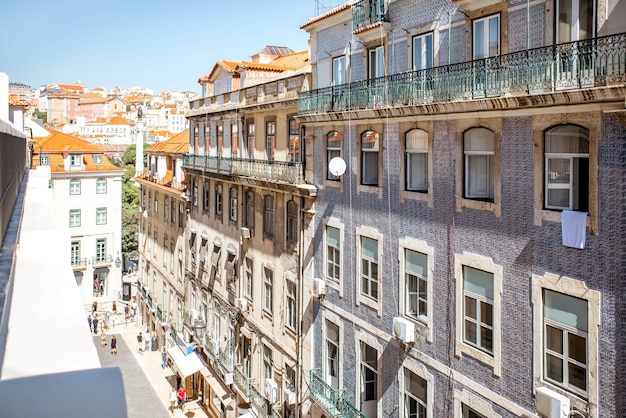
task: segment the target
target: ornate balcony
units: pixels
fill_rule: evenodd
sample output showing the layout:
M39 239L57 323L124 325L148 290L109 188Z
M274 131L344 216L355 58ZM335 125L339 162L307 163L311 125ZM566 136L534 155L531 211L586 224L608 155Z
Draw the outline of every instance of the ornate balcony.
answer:
M291 184L299 184L304 183L302 163L298 162L277 161L271 160L241 159L225 158L184 154L183 159L183 168L192 169L221 174L235 175L269 181L286 183Z
M320 374L319 370L313 369L310 372L310 392L315 401L332 416L338 418L365 418L365 415L344 396L342 394L342 390L333 388L324 381Z
M242 365L236 365L234 368L234 382L238 389L243 394L246 401L249 402L250 392L250 388L252 385L252 378L247 377L244 372Z
M106 266L110 266L112 264L113 260L112 256L108 255L110 256L97 256L92 258L92 264L94 268Z
M72 259L71 262L73 268L76 269L86 268L88 262L87 258L79 258L75 259Z
M368 27L377 23L381 23L387 21L386 17L385 0L362 0L352 5L352 11L353 31L358 32Z
M489 98L507 97L604 86L626 82L626 33L604 37L526 50L484 59L408 72L300 93L298 105L299 115L306 115L353 110L380 109Z

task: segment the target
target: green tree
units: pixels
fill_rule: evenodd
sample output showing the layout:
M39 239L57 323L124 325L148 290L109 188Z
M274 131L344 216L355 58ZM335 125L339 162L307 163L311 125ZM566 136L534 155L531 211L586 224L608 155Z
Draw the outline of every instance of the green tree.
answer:
M126 148L122 157L122 160L125 165L134 165L136 161L136 146L135 144L131 144Z
M136 259L138 255L138 229L139 217L140 215L138 209L122 209L122 249L124 257L124 260L132 259Z

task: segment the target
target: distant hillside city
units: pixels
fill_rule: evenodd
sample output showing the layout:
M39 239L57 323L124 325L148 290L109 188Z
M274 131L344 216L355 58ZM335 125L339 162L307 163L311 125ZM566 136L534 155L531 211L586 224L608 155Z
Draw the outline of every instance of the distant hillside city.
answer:
M42 125L81 138L111 151L118 151L135 142L135 127L140 115L146 130L145 141L150 144L167 140L188 128L185 112L189 107L189 101L200 97L197 93L190 91L168 91L155 95L152 89L140 87L107 89L100 87L89 89L79 81L74 84L49 84L36 88L20 83L9 83L9 100L12 105L24 106L25 115Z

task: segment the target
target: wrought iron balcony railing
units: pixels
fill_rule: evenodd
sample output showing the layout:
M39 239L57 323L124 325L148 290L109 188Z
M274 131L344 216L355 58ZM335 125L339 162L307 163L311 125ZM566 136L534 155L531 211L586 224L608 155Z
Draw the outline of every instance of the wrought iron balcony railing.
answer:
M88 258L78 258L76 259L72 259L71 262L73 268L79 268L86 267L88 262L87 259Z
M352 5L352 9L353 31L356 32L372 24L385 21L385 0L362 0Z
M225 158L188 154L184 154L183 159L183 167L215 173L241 176L264 180L294 184L299 184L303 183L303 170L302 163L282 161L232 158Z
M110 256L97 256L92 258L92 264L94 267L99 266L111 265L113 261L113 260L112 256L108 255Z
M257 389L254 385L250 385L250 398L252 405L254 405L259 413L264 417L268 417L269 407L268 409L268 404L266 400Z
M494 57L397 74L299 93L298 110L300 115L315 114L350 110L377 109L497 97L533 94L610 85L626 81L626 33L520 51Z
M247 377L243 369L242 365L235 365L233 374L234 378L234 382L239 389L245 396L247 398L246 401L248 401L250 396L250 388L252 384L252 378Z
M333 388L324 381L317 369L310 370L310 392L315 401L332 416L338 418L365 418L364 414L342 394L342 390Z

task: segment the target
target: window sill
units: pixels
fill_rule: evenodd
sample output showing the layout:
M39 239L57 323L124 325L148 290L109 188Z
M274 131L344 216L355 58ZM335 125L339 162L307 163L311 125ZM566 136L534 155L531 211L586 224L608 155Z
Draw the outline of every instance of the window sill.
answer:
M421 192L409 191L405 190L400 192L400 202L403 203L408 200L423 202L427 202L429 207L433 207L432 194L427 192Z
M493 355L487 353L479 349L469 345L464 342L457 342L456 354L460 357L463 355L466 355L472 357L489 366L493 369L494 375L500 376L499 370L496 370L496 361Z
M542 226L542 222L550 222L560 224L561 222L561 210L553 210L542 209L538 210L535 210L535 226ZM597 218L589 212L588 213L586 221L586 225L589 235L597 236L598 234Z
M377 195L379 199L382 199L382 187L377 186L365 185L359 184L357 187L357 194L359 194L364 193Z
M359 290L357 290L357 296L356 301L357 305L363 305L368 307L376 311L379 317L382 317L382 305L380 301L377 301L370 298L366 296L361 294Z
M535 389L539 387L546 387L551 390L552 390L569 399L572 407L574 407L580 410L587 411L589 410L589 401L585 398L582 397L583 395L570 391L559 386L542 378L536 382Z
M330 188L334 188L338 189L343 190L343 183L340 178L340 180L331 180L325 179L324 178L323 183L324 188L328 187Z
M465 208L469 209L473 209L492 212L496 218L501 218L501 208L500 203L496 201L494 202L470 199L459 197L457 197L457 211L460 212Z

